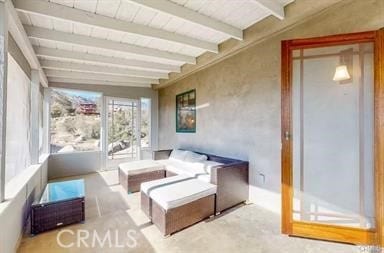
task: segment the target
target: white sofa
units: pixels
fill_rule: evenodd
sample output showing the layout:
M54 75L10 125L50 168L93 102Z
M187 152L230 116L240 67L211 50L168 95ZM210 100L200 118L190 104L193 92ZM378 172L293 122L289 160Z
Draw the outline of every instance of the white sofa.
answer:
M140 191L140 185L146 182L160 179L165 177L169 177L178 175L182 175L200 180L217 186L215 205L216 211L219 212L243 202L248 199L248 162L219 156L185 150L173 149L175 150L162 150L153 152L153 160L138 161L119 165L119 180L121 185L130 193Z
M225 165L219 162L208 160L208 157L206 155L200 154L190 151L183 150L179 150L175 149L171 153L168 159L155 160L166 168L166 177L177 175L187 175L204 181L210 183L212 183L211 173L212 169Z
M217 189L215 201L215 208L217 213L243 202L245 202L248 198L249 187L248 180L248 169L249 165L247 161L243 161L204 153L188 151L189 150L162 150L153 152L153 159L165 167L167 177L177 175L187 175L204 181L216 185Z

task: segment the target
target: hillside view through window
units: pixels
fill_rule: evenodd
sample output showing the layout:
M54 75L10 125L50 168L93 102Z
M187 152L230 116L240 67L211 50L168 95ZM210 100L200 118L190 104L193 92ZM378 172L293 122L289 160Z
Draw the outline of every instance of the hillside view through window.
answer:
M51 153L56 153L80 151L93 151L100 150L100 131L101 115L100 117L101 101L102 95L98 93L57 89L53 89L51 93L50 109L51 119L50 123Z

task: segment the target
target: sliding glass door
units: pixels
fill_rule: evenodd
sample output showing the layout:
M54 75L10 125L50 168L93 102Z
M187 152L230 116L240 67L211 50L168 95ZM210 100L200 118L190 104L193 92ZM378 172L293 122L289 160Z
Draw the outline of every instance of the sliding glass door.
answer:
M355 243L370 244L374 243L378 217L376 211L383 202L377 203L375 199L379 193L375 191L375 127L374 36L375 32L351 35L350 43L345 37L339 36L305 40L287 41L283 42L283 52L282 125L283 161L282 165L283 181L283 232L292 235Z

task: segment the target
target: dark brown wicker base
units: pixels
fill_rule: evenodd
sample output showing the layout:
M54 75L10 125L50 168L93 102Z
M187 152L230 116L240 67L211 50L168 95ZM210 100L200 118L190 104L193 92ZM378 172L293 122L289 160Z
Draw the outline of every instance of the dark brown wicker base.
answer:
M166 211L154 201L152 201L151 206L151 211L152 221L158 228L164 236L169 235L192 225L209 217L214 214L215 210L215 195L210 195L179 207L173 208Z
M128 193L131 193L140 191L140 185L145 182L163 178L165 177L165 170L160 170L133 175L131 175L127 176L119 167L119 182Z
M44 204L36 204L32 205L31 210L31 234L35 235L42 232L53 229L63 226L81 222L85 220L84 198L78 198L70 200L57 202Z
M151 219L151 210L150 212L151 202L150 204L151 200L150 199L145 193L141 192L140 195L141 193L141 209L147 217Z

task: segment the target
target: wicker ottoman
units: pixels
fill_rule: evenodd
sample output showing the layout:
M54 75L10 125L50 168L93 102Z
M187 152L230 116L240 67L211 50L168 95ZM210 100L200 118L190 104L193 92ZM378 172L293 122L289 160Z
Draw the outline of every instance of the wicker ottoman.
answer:
M123 163L119 165L119 182L124 188L128 193L131 193L140 191L140 184L149 181L159 179L165 177L165 166L156 162L152 160L141 160L139 161L135 161L131 162Z
M150 201L147 202L149 206L151 220L158 228L164 236L169 235L185 228L215 214L215 205L216 185L211 184L197 179L193 179L189 178L178 182L171 183L150 189L145 193L143 188L142 195L150 197Z
M175 175L177 176L168 177L151 181L147 182L141 184L141 209L147 216L147 217L151 218L151 214L150 205L151 205L149 196L149 192L156 189L173 183L180 182L193 178L187 175Z

